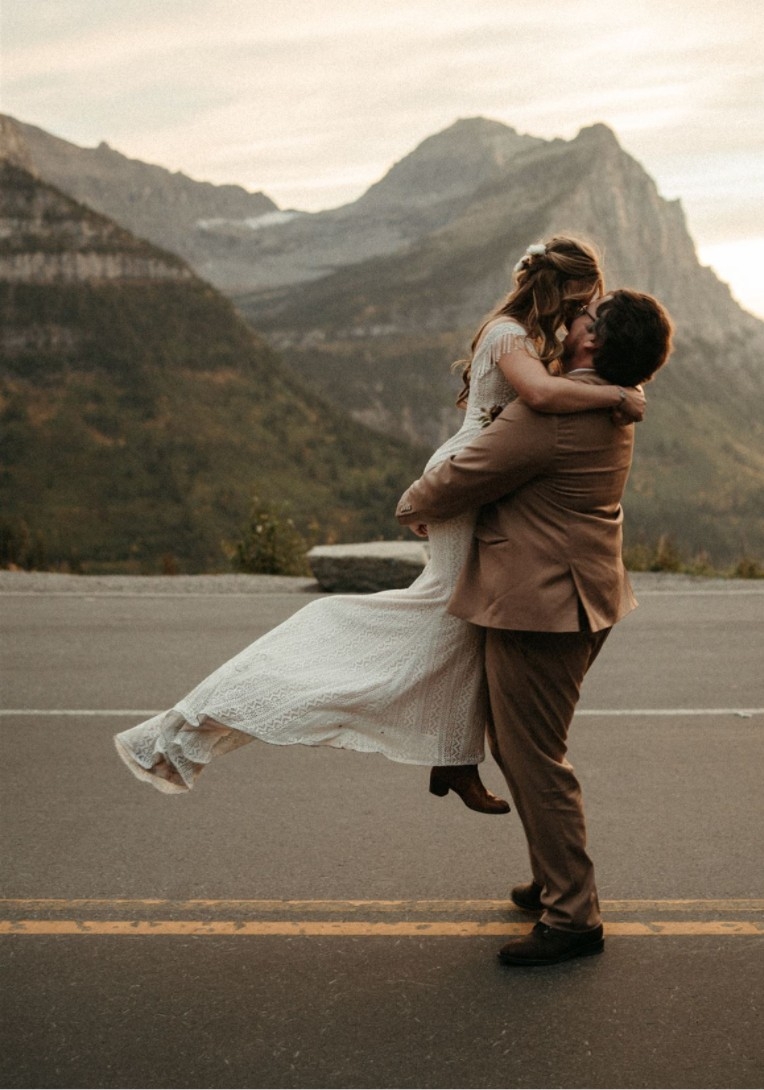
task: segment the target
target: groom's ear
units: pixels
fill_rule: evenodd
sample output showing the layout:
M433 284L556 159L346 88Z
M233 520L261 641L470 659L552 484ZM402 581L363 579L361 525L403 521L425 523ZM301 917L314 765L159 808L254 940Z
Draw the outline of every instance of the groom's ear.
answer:
M580 344L580 354L584 359L586 366L594 367L594 360L598 349L602 347L603 341L592 332L587 334Z

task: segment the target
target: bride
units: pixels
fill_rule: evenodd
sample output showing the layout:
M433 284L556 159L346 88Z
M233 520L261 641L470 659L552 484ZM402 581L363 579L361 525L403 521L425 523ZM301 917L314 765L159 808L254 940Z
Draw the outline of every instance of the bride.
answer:
M476 767L483 759L486 716L481 630L451 615L446 607L470 544L475 517L469 515L416 530L430 540L431 560L408 589L321 598L312 602L223 665L167 711L115 736L118 754L137 777L168 793L188 791L210 759L257 739L276 744L324 745L380 754L399 762L432 766L429 790L441 796L453 789L473 811L504 814L510 806L483 787ZM537 411L561 413L614 408L619 423L641 419L645 402L639 390L565 382L552 373L562 351L561 332L604 288L596 253L585 243L559 235L544 244L531 245L515 267L513 290L476 331L459 401L466 411L462 427L431 456L426 468L446 459L470 442L508 400L518 396Z

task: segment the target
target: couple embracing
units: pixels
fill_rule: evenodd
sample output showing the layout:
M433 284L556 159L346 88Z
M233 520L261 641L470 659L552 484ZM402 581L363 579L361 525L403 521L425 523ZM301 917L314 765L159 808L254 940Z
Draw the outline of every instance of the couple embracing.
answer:
M512 891L512 900L541 918L529 935L503 946L499 956L507 964L543 965L600 952L604 942L592 864L587 854L581 790L565 754L567 735L583 679L613 625L636 606L621 559L622 496L631 463L634 427L645 409L640 386L664 363L670 350L671 324L654 298L625 290L605 295L596 254L587 244L559 236L530 248L515 268L513 290L477 331L465 374L463 427L432 456L422 477L407 490L395 511L400 522L430 539L431 559L420 577L406 590L318 599L223 665L168 711L116 736L117 751L136 776L167 792L186 792L212 758L257 739L279 744L327 745L383 754L392 760L432 766L430 790L441 795L453 789L472 810L500 814L510 807L485 789L477 772L486 737L505 778L529 843L531 882Z

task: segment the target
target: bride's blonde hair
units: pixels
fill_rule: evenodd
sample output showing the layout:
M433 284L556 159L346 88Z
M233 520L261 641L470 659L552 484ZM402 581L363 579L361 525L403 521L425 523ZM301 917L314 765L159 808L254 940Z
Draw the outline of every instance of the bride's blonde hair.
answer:
M500 316L510 317L523 326L529 340L542 362L549 368L562 355L562 344L556 336L558 329L572 320L578 308L604 292L604 283L597 252L591 244L568 236L558 235L543 244L532 245L514 268L514 289L482 322L472 341L470 359L458 361L454 366L463 365L462 377L464 384L457 400L457 406L466 403L469 388L472 357L487 324Z

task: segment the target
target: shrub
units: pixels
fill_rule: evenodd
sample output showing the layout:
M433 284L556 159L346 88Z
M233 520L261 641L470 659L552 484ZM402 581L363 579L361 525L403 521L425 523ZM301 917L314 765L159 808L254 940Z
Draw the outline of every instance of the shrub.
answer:
M744 556L739 560L732 573L733 577L739 578L754 579L764 578L764 568L755 558Z
M233 546L232 563L237 571L249 573L287 575L297 576L310 574L306 559L307 543L295 527L284 504L272 504L255 496L248 524L242 529L241 537Z
M676 544L669 535L663 534L659 539L651 565L650 570L655 571L678 572L683 568L682 559Z
M764 577L764 567L758 559L745 555L739 559L734 567L721 569L715 567L711 556L704 550L698 551L691 559L686 559L668 534L662 534L655 546L643 542L624 547L623 558L626 568L633 572L673 572L702 577L758 579Z
M4 519L0 520L0 568L18 568L26 570L46 570L47 560L45 543L40 533L31 529L23 518Z

